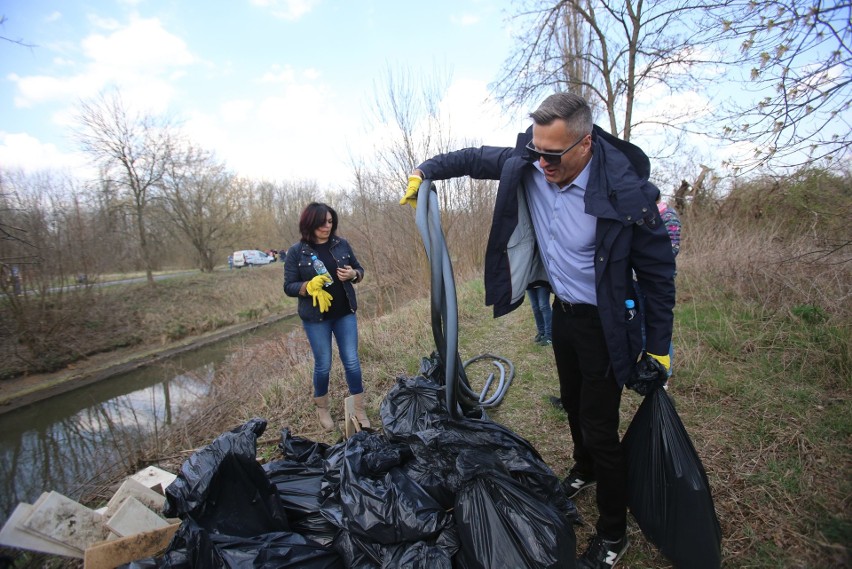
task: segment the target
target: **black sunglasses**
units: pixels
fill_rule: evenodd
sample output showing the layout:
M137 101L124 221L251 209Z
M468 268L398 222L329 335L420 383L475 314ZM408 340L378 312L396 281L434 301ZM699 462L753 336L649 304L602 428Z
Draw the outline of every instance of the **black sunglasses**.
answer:
M562 156L567 153L584 140L587 135L583 135L580 139L563 151L559 152L543 152L535 149L531 140L526 146L526 148L530 154L532 160L537 161L543 158L549 165L558 165L561 161Z

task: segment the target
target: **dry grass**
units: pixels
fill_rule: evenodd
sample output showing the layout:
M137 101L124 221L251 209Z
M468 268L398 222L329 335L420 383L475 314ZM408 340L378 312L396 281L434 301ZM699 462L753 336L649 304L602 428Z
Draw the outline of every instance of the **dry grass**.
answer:
M8 300L0 302L0 380L27 373L40 373L52 371L94 354L126 348L163 345L188 337L197 336L236 324L295 309L295 301L283 295L283 276L281 264L274 264L245 270L221 271L212 274L194 273L160 281L152 288L142 284L102 287L42 296L36 295L18 298L20 311L16 317Z
M848 566L852 523L850 519L852 415L852 368L849 297L852 280L849 264L835 256L812 256L813 241L725 224L710 218L687 219L679 268L675 334L676 358L671 393L707 471L723 533L723 557L725 567L795 568ZM546 399L558 391L551 352L533 345L534 325L527 306L497 321L483 304L482 283L475 279L460 287L460 353L464 360L485 352L509 358L517 367L513 384L502 405L488 413L529 440L558 475L571 467L571 445L564 414L552 408ZM247 354L236 354L223 379L243 394L226 429L252 416L265 416L275 432L286 426L299 435L332 443L340 436L317 431L310 399L311 360L303 336L299 331L259 349L276 355L265 363ZM377 406L398 375L415 375L420 359L434 350L428 300L420 298L378 319L361 321L361 352L371 417L378 424ZM631 523L633 546L622 567L662 568L670 566ZM335 363L330 397L338 410L346 394L341 367ZM622 408L622 428L626 428L641 399L627 391ZM580 513L592 522L596 518L593 494L579 496ZM491 370L484 361L467 372L476 386ZM589 527L578 528L578 543L583 543Z
M737 217L686 215L679 265L675 332L675 371L670 392L708 474L723 535L723 566L741 568L836 568L852 566L849 549L852 538L852 343L850 295L852 264L842 256L847 251L823 252L821 237L797 235L768 223L752 226ZM235 352L217 375L216 392L189 423L177 426L149 458L173 470L198 447L252 417L265 417L270 424L258 451L264 460L277 456L278 432L285 427L312 440L335 444L341 433L323 433L317 427L311 397L312 358L303 333L298 330L283 337ZM547 401L558 390L552 352L532 344L534 325L528 305L496 321L483 303L483 284L468 271L459 281L460 353L464 360L486 352L512 360L517 374L502 405L488 414L529 440L559 476L571 466L571 443L565 416ZM406 288L387 297L393 310L373 319L366 316L370 302L363 298L360 324L360 348L369 415L378 426L378 406L399 375L414 376L421 360L434 350L427 294L428 278L420 290ZM632 522L629 529L633 545L619 567L626 569L659 569L671 567ZM281 299L279 270L262 294L231 289L252 310L275 310L258 298ZM335 357L330 394L339 421L346 392L342 368ZM641 400L635 393L624 393L621 427L625 430ZM578 498L579 513L591 523L597 515L592 492L585 492ZM477 387L492 368L484 361L467 370L472 383ZM577 528L578 543L583 545L590 526ZM164 314L149 315L163 329ZM209 302L207 315L222 310ZM162 301L182 302L178 293Z

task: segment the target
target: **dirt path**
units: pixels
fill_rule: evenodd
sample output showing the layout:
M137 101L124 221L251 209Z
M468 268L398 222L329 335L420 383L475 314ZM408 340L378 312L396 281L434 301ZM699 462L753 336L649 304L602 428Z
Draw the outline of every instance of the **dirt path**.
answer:
M185 339L171 344L131 348L97 354L54 373L33 375L7 380L0 381L0 414L8 412L54 396L146 366L175 355L193 350L273 323L293 315L292 313L273 315L259 321L237 325L204 335Z

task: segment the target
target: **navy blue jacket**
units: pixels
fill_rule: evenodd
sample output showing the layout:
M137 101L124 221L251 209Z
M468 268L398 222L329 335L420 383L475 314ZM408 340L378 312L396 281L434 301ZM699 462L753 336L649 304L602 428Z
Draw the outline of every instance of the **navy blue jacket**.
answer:
M304 320L314 322L323 320L325 315L319 311L319 307L313 307L313 297L299 295L302 284L317 276L310 257L315 254L309 243L299 241L290 247L285 258L284 277L284 290L286 295L292 297L298 297L298 315ZM330 245L329 249L339 268L347 264L358 272L358 283L364 278L364 271L347 240L334 236L329 239ZM348 304L352 313L357 311L357 299L352 281L342 281L341 283L346 294ZM331 274L338 267L327 267ZM335 298L332 302L337 302L341 299Z
M597 218L595 257L595 277L597 304L615 376L621 386L627 381L642 350L641 320L626 318L625 300L637 298L633 275L634 270L645 299L643 316L646 328L648 352L663 355L668 354L673 322L675 264L669 237L655 204L658 189L649 181L650 161L641 149L609 134L595 125L592 135L593 152L589 182L585 197L585 212ZM526 288L532 283L547 280L535 240L523 182L526 168L535 168L525 147L532 137L532 127L518 135L516 147L492 147L468 148L433 157L418 167L427 179L442 180L466 175L476 179L499 179L498 189L485 259L485 300L498 318L523 304Z

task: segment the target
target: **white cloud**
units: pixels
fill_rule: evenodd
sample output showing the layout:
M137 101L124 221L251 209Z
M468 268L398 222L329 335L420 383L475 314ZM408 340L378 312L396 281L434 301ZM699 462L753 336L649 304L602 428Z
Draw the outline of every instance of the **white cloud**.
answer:
M295 77L295 71L291 65L281 66L276 64L268 71L261 76L260 81L262 83L284 83L291 82Z
M133 18L129 25L115 30L110 35L93 34L83 40L82 45L84 52L92 61L92 67L107 69L118 75L129 69L135 72L147 69L178 67L191 64L196 61L183 40L165 30L159 20Z
M79 100L92 97L112 84L120 88L126 102L133 107L158 112L166 111L175 91L174 81L185 73L185 68L197 61L182 39L166 31L157 19L132 18L128 25L120 26L113 20L97 20L99 26L111 33L93 33L81 41L81 48L86 59L81 66L64 56L60 61L71 71L81 69L77 74L50 76L46 75L20 76L12 73L7 78L18 87L14 100L17 107L30 108L38 104L53 102L72 104Z
M330 89L322 83L291 80L274 85L274 91L259 94L258 99L234 99L221 104L213 115L197 112L186 121L185 130L190 137L226 160L228 167L239 174L254 178L281 179L313 178L322 182L340 182L348 176L348 151L342 133L353 131L357 127L339 104L335 104ZM293 75L298 77L301 73L294 70Z
M474 14L466 13L465 14L453 15L450 18L451 23L464 27L474 25L479 23L481 19L478 15Z
M66 170L81 172L86 172L90 169L85 155L62 152L54 144L43 143L36 138L26 133L9 133L0 131L0 162L5 168L11 165L30 172L45 170Z
M294 21L300 18L312 10L319 2L319 0L252 0L252 4L268 10L274 16L285 20Z
M446 119L446 123L451 129L451 133L457 140L478 141L485 145L514 146L517 133L526 129L531 123L524 113L513 116L506 115L498 105L490 100L486 81L459 79L452 82L440 104L441 113Z
M176 93L176 80L185 75L187 67L197 62L183 40L165 30L159 20L133 17L127 25L120 25L114 20L96 19L98 26L109 33L94 33L83 39L80 45L86 59L80 64L63 55L62 66L78 72L66 75L34 75L23 77L12 73L7 78L18 87L14 99L16 108L28 108L50 102L73 106L78 100L92 98L108 87L114 86L120 89L124 100L131 108L158 113L166 112Z

